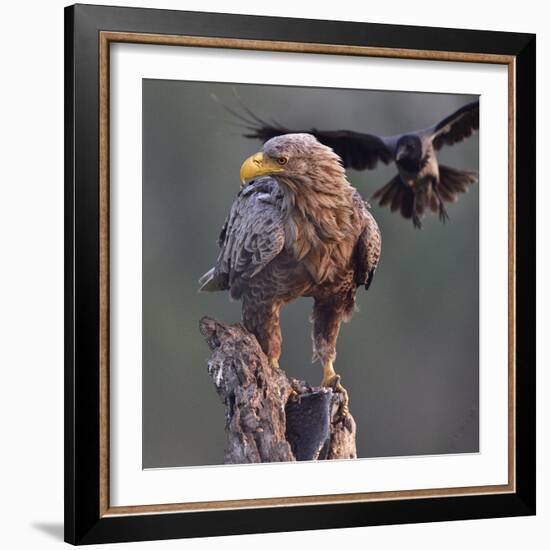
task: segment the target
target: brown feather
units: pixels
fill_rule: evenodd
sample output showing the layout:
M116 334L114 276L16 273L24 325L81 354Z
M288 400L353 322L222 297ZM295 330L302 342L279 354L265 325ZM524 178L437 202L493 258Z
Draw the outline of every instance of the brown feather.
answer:
M243 189L233 204L220 238L221 248L215 267L200 280L209 288L229 289L232 296L243 300L243 321L247 329L254 333L266 354L271 358L279 358L282 342L279 320L279 310L285 304L301 296L314 297L314 354L324 361L333 360L340 322L348 318L354 309L357 284L370 284L380 256L380 234L375 222L356 190L349 185L339 158L328 148L318 143L313 137L301 134L291 135L271 139L264 145L263 154L275 158L282 153L290 159L282 173L256 180Z

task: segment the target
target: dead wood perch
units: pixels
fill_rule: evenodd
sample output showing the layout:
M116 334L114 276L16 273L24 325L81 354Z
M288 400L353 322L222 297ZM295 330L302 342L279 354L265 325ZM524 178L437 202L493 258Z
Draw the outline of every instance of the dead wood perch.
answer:
M209 317L203 317L200 321L200 330L213 353L208 362L208 371L219 395L226 408L226 430L228 438L224 459L225 463L245 463L356 458L355 436L357 427L350 413L345 418L338 413L341 396L328 388L312 388L304 382L288 378L283 370L272 367L254 336L241 325L227 325Z

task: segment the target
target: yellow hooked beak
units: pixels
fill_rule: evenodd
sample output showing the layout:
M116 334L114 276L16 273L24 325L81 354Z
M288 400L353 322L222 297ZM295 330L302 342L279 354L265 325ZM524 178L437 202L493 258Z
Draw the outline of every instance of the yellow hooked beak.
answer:
M283 171L283 167L274 160L268 157L265 157L262 152L258 152L245 160L241 167L240 171L241 187L247 184L251 180L258 177L281 172Z

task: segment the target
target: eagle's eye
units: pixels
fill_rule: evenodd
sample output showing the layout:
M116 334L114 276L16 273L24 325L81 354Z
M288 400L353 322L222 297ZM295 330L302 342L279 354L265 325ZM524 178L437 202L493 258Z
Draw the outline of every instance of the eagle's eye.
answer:
M283 165L287 164L289 158L282 156L278 158L277 161L279 165Z

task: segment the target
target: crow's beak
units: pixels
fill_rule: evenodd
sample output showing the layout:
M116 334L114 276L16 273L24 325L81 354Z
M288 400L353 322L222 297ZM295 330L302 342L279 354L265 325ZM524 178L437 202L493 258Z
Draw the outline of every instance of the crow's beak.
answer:
M395 159L397 163L398 162L404 158L407 154L406 148L405 147L401 147L397 150Z

